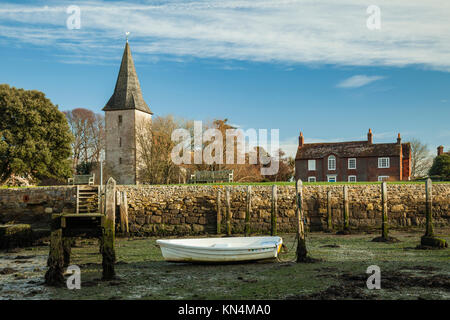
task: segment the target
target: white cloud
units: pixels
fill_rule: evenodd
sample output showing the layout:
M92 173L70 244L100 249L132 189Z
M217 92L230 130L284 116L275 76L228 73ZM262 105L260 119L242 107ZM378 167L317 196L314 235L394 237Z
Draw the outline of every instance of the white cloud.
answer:
M67 14L66 9L73 1L46 1L39 5L15 4L10 0L0 4L0 40L7 39L10 45L27 43L43 47L53 47L74 55L76 60L94 55L118 57L125 38L125 31L131 31L130 41L134 51L141 59L154 55L165 55L185 57L230 59L270 62L313 64L330 64L346 66L394 66L417 65L428 68L450 71L450 18L450 2L438 0L415 0L405 1L377 0L377 4L381 9L381 30L369 30L366 26L368 2L364 3L359 0L324 0L319 2L314 0L233 0L227 1L217 0L151 1L144 3L130 4L125 2L77 1L81 9L81 30L68 30L66 26Z
M375 76L359 75L355 75L338 83L336 87L345 88L355 88L364 86L376 81L383 79L385 77L379 76Z

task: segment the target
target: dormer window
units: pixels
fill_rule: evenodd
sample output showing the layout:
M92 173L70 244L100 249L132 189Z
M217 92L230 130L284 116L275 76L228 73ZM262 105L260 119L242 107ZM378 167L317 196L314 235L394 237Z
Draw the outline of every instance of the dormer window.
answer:
M336 170L336 157L334 155L330 155L328 158L328 170L331 171Z

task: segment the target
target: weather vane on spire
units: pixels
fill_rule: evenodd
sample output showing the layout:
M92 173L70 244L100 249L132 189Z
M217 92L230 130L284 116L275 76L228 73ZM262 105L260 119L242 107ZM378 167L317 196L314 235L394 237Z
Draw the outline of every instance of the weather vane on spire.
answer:
M130 32L126 32L126 42L128 42L128 39Z

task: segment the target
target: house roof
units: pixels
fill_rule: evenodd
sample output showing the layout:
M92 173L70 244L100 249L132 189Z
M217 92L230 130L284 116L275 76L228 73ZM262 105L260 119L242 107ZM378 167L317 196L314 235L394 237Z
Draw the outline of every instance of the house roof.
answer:
M367 141L353 141L349 142L327 143L317 143L305 144L297 149L296 159L315 159L327 157L328 155L333 154L343 158L350 157L366 157L395 156L399 156L401 151L400 144L394 143L388 143L372 144ZM404 143L402 148L403 156L407 155L409 158L410 147L409 143Z
M132 57L130 47L127 41L124 51L120 68L114 92L113 94L103 109L104 111L135 109L151 114L153 114L144 100Z

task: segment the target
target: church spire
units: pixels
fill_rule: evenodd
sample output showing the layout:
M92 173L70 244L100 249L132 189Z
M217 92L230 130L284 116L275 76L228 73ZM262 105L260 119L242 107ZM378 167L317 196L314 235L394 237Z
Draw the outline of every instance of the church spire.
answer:
M114 92L104 108L103 111L108 111L130 109L136 109L146 113L153 114L144 100L132 57L130 48L127 39L117 80Z

